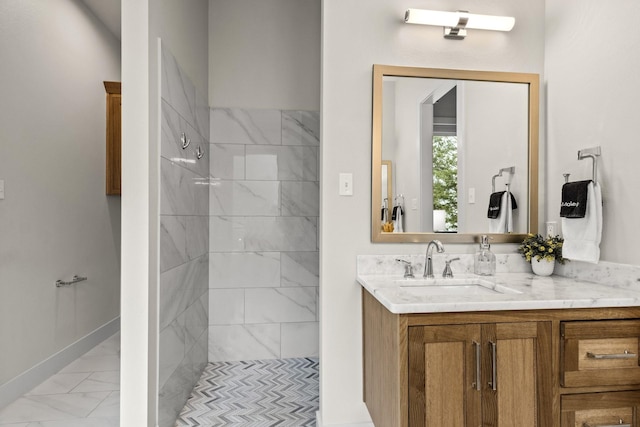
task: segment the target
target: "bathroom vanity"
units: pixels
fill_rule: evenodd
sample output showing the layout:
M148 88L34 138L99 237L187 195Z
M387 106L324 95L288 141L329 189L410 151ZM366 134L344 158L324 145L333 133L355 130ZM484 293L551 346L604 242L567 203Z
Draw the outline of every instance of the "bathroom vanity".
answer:
M458 276L457 281L405 279L401 275L359 274L358 281L362 286L363 321L364 399L374 423L377 427L396 426L519 426L640 426L640 369L638 356L640 339L640 292L632 286L616 287L558 276L542 278L525 273L500 273L488 280L472 275Z

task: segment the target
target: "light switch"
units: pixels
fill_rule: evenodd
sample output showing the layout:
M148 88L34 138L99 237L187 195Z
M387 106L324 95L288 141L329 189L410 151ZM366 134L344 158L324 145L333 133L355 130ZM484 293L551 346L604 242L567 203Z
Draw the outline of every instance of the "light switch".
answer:
M476 200L475 193L475 188L469 188L468 193L468 203L471 204L475 204L475 198Z
M4 180L0 180L0 200L4 199L5 197L5 184Z
M353 196L353 173L339 173L339 195L344 196Z
M412 198L411 201L411 209L413 210L417 210L418 208L418 199L416 198Z

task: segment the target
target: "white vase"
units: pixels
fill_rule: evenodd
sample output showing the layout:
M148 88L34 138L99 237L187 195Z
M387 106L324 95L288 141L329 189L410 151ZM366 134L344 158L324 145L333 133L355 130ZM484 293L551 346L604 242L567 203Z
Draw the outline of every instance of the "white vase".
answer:
M534 273L539 276L549 276L553 273L555 265L555 259L549 261L544 259L540 260L533 258L531 262L532 269Z

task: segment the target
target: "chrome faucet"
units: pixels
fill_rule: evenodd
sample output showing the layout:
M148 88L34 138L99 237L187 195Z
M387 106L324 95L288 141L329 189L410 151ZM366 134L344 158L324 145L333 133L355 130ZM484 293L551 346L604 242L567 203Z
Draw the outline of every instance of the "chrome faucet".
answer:
M423 277L426 278L434 278L432 262L432 257L433 247L435 246L438 253L442 253L445 251L442 243L438 240L433 240L429 242L426 250L425 261L425 267Z

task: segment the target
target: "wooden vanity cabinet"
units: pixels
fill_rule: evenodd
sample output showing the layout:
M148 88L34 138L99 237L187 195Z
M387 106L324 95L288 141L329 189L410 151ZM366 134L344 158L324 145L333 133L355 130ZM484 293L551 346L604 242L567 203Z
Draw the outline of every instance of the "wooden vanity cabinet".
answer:
M602 321L562 322L561 327L562 346L561 351L561 382L563 387L594 387L614 385L625 385L640 384L639 346L640 338L640 320L600 320Z
M364 401L376 427L484 427L597 427L618 425L640 427L640 382L638 357L640 345L640 307L582 309L534 310L491 312L402 314L391 313L367 291L363 289L363 337ZM626 356L600 360L586 354Z
M510 323L445 325L439 326L409 326L409 426L415 427L434 426L509 426L532 427L546 424L537 422L545 416L541 411L549 409L545 403L544 387L537 386L551 373L550 333L551 327L549 322L518 322Z
M590 393L562 396L561 427L603 427L607 426L632 427L639 427L640 391Z

